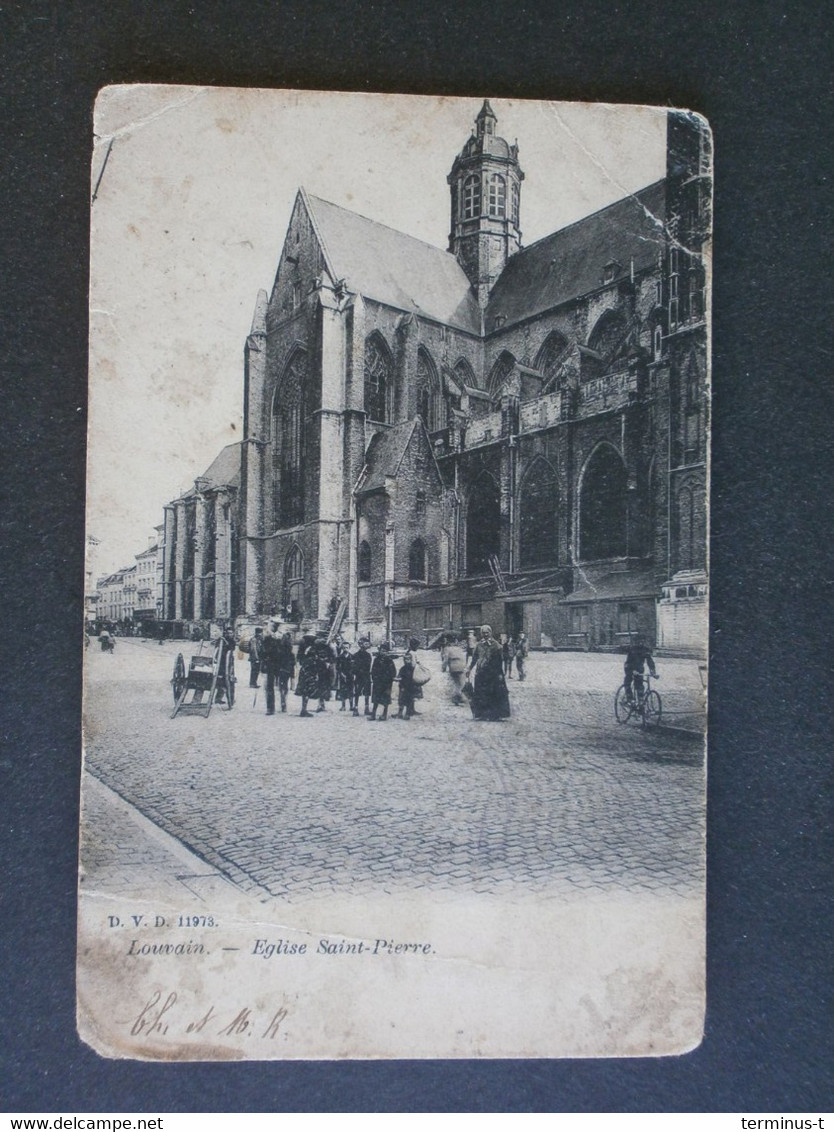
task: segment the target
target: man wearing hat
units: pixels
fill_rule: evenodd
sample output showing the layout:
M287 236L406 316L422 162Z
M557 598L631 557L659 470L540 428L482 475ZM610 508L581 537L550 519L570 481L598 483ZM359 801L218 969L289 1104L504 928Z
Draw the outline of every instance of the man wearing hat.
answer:
M256 630L262 634L260 647L261 663L261 670L266 674L266 715L275 715L275 682L278 675L278 634L279 622L272 618L268 623L267 631L264 635L262 629Z
M249 643L250 688L255 689L259 687L258 677L260 673L262 656L261 655L263 643L263 631L262 627L257 627Z
M365 636L358 641L359 649L351 656L352 678L352 694L351 701L352 715L359 716L358 706L360 698L364 698L364 713L366 717L370 715L369 703L371 691L371 671L372 659L370 651L371 640Z

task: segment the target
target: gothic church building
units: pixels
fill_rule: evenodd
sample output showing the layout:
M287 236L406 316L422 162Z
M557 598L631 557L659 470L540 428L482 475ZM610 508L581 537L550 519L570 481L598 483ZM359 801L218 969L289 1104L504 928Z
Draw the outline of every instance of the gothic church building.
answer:
M244 429L238 507L237 612L254 616L277 613L298 628L325 626L341 606L347 633L416 635L426 642L442 630L489 622L496 632L526 631L533 646L613 650L640 633L661 649L695 655L706 649L708 368L706 315L711 181L710 138L703 121L683 112L668 113L667 177L525 248L521 243L522 172L518 148L498 136L496 115L486 100L448 176L451 210L447 252L299 190L271 294L260 293L245 350Z

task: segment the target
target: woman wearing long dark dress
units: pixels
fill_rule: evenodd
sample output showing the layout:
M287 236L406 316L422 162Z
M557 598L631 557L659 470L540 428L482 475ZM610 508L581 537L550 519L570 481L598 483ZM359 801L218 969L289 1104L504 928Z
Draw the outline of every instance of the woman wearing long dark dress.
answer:
M310 699L319 699L318 662L315 650L315 638L310 635L305 635L302 639L298 652L299 671L295 694L301 697L302 705L300 713L300 717L309 718L312 714L306 709Z
M504 673L502 645L493 637L491 627L485 624L480 631L480 639L474 650L467 675L474 673L473 688L470 704L474 719L495 721L511 717L509 698Z

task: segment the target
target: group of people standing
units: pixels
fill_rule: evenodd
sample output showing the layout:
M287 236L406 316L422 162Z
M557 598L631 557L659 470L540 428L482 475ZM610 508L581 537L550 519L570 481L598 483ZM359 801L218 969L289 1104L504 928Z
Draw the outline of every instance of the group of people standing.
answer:
M299 714L303 719L325 711L329 700L339 701L341 711L364 716L370 721L386 722L394 700L394 684L398 685L396 696L397 718L408 720L418 713L414 704L423 697L422 687L430 675L416 656L420 641L412 637L404 654L394 650L387 640L373 649L369 638L363 636L355 649L338 635L332 643L325 633L303 635L296 651L289 632L280 633L278 622L270 622L267 631L258 627L248 644L251 688L258 689L261 675L266 679L266 715L276 714L276 687L281 711L286 713L291 690L301 700ZM511 678L514 660L519 680L524 680L528 650L525 635L499 642L488 625L483 625L476 639L473 633L466 640L453 632L444 637L442 649L442 670L449 676L454 704L469 702L474 720L499 720L511 717L506 679Z
M325 633L303 635L296 653L289 632L279 636L279 622L271 622L268 631L258 627L249 642L250 687L259 688L259 675L266 677L266 715L276 714L275 688L277 684L281 712L287 712L287 697L291 689L301 701L299 716L309 719L315 713L308 708L316 702L315 712L324 712L328 701L334 698L340 702L340 711L348 711L359 717L361 702L363 714L371 721L387 721L395 682L399 683L397 702L399 718L409 719L416 713L414 703L422 694L415 653L420 643L415 639L410 640L398 673L395 660L398 655L385 641L372 652L370 638L362 637L355 652L346 640L337 636L332 645Z

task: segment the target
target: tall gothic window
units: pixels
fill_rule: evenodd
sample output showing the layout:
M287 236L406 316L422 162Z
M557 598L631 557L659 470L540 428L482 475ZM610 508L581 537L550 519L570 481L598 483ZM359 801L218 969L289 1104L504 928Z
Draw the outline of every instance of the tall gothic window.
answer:
M409 580L418 581L426 581L426 550L424 542L420 539L417 539L412 542L409 553Z
M556 471L550 463L542 458L537 458L524 476L519 499L520 525L520 565L522 569L553 564L557 557L557 486Z
M480 215L481 209L481 180L479 175L474 174L467 177L464 182L463 191L463 220L476 218Z
M372 336L365 342L364 388L364 398L365 410L372 421L387 423L389 419L389 410L392 367L389 354L383 344L377 336Z
M596 450L586 466L580 491L580 555L583 560L590 560L625 556L627 552L627 476L624 464L618 453L609 444L602 444Z
M307 377L307 354L299 349L293 355L276 390L273 402L273 499L274 525L279 528L296 525L304 521L304 502L303 479L305 447L305 408Z
M490 177L488 187L488 208L490 217L504 218L506 211L506 179L498 173Z
M418 352L417 361L417 399L418 411L429 433L443 427L442 397L441 396L437 371L431 359L425 350L421 347Z
M498 555L500 547L500 502L498 485L492 476L485 472L476 480L470 492L466 522L466 569L469 576L488 573L489 569L489 560L491 556Z
M361 582L371 582L371 549L369 543L365 540L361 540L358 550L358 580Z

